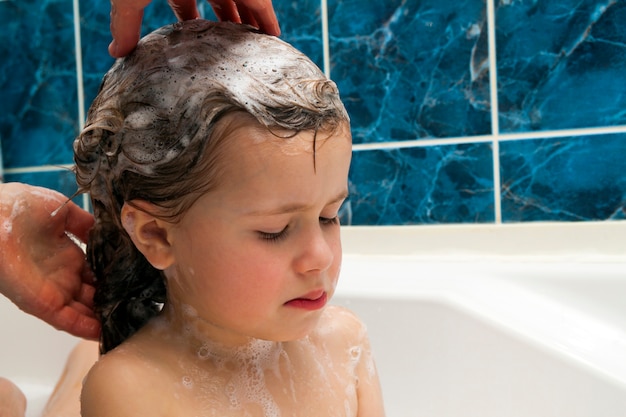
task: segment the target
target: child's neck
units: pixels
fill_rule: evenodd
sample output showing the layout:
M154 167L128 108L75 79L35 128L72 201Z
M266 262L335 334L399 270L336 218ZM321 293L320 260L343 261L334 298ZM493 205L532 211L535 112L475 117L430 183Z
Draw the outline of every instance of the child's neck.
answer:
M217 329L215 325L199 317L190 309L166 305L161 315L154 324L159 327L163 326L170 335L191 354L196 355L199 361L207 361L215 365L244 366L252 362L259 366L266 367L274 366L283 352L283 344L279 342L263 340L236 334Z

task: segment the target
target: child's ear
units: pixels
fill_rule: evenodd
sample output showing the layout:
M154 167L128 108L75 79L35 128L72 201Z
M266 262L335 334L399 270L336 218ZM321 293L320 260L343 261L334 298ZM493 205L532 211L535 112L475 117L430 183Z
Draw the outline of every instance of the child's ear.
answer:
M133 200L131 204L125 203L121 211L121 220L124 228L137 248L156 269L163 270L171 266L174 261L173 253L170 242L171 224L156 217L150 213L159 210L148 202L140 200Z

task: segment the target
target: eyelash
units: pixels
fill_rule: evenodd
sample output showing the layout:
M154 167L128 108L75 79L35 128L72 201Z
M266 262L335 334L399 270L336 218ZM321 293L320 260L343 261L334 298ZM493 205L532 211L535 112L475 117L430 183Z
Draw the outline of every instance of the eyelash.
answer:
M287 225L284 229L279 232L275 233L271 233L265 232L260 231L258 232L262 240L268 241L271 242L277 242L283 239L287 236L288 227Z
M324 225L330 225L339 224L339 216L335 216L331 218L327 218L321 217L319 219L321 224L322 223Z
M289 226L287 226L279 232L275 233L271 233L259 231L258 233L263 240L271 242L278 242L286 238L288 235ZM339 218L340 217L336 216L332 218L328 218L320 217L319 220L321 224L326 226L339 224Z

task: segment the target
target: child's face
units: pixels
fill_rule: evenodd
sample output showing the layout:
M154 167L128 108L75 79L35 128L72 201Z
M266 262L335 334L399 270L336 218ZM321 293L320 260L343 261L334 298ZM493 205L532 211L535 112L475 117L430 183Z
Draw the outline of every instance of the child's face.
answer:
M340 207L347 194L347 181L351 155L350 127L344 125L330 136L325 132L318 132L314 168L313 157L313 132L302 132L290 139L277 138L261 126L244 125L230 130L223 156L224 168L217 188L203 196L192 206L172 232L170 241L174 252L174 265L167 269L168 283L168 303L176 309L196 312L203 332L214 340L230 344L246 342L249 338L283 341L301 338L313 330L326 303L334 293L341 262L340 231L337 216Z

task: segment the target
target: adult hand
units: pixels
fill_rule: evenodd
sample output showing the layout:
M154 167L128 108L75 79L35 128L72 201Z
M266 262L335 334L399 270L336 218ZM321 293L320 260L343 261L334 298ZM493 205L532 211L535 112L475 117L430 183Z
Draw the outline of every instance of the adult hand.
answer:
M280 29L272 4L271 0L207 0L211 5L216 16L222 21L230 21L240 23L248 24L258 28L265 33L276 36L280 35Z
M111 0L111 31L113 39L108 49L111 56L117 58L128 55L136 46L140 38L142 18L145 7L150 4L151 0ZM223 21L229 21L249 24L268 34L277 36L281 33L271 0L208 0L218 18ZM177 18L182 21L194 19L199 17L196 0L167 0Z
M95 339L99 336L100 326L92 310L94 289L93 284L93 274L88 267L82 250L68 234L83 242L87 241L88 233L94 222L93 217L59 193L43 188L17 183L0 184L0 291L24 311L45 321L56 328L80 337Z

